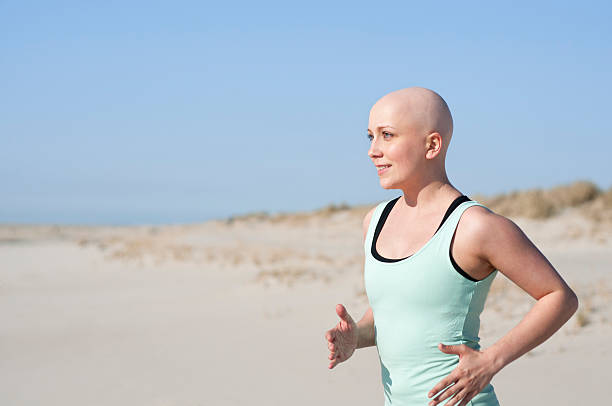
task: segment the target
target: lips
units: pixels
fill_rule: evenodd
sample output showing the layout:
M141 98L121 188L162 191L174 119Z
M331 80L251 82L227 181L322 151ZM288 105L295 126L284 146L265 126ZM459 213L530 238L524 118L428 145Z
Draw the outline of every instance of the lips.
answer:
M381 166L377 166L377 171L379 175L387 171L390 166L392 165L379 165Z

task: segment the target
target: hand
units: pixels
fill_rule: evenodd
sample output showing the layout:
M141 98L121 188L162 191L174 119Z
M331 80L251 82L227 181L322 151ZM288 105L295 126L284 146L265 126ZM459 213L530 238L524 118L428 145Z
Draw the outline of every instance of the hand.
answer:
M336 306L336 312L340 318L339 323L333 328L327 331L325 336L328 341L328 347L330 351L329 359L332 360L327 368L331 369L336 365L350 358L357 347L358 341L358 332L357 325L341 303Z
M443 392L434 398L428 405L433 406L454 395L454 397L444 406L464 406L486 386L491 380L496 371L494 367L493 361L488 354L482 351L475 350L464 344L454 345L449 345L439 344L438 348L444 353L459 355L459 362L455 369L446 377L436 384L428 394L428 397L432 397L441 390L447 388ZM452 383L452 386L445 388Z

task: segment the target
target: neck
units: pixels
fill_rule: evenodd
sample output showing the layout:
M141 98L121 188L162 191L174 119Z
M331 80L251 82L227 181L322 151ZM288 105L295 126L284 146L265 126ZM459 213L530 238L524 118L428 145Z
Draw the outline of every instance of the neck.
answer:
M453 186L448 179L445 173L441 176L431 179L420 179L418 183L401 187L403 194L401 200L405 206L415 209L419 212L422 210L429 211L433 208L437 209L439 206L443 206L448 203L447 200L460 196L462 193Z

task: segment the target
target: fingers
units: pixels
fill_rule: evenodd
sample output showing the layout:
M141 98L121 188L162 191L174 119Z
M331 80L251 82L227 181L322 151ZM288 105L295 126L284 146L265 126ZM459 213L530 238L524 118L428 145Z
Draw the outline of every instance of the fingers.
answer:
M330 351L330 353L328 357L331 362L328 366L329 369L331 369L338 363L337 360L335 351L336 349L335 341L336 337L335 334L336 328L328 330L325 334L325 337L328 342L328 348Z
M451 398L444 406L466 406L469 401L473 398L472 392L468 392L468 387L464 386L458 382L447 388L441 393L429 402L428 406L434 406L445 401L446 399Z
M454 375L450 374L439 382L439 383L435 385L433 389L428 393L428 397L432 397L442 390L443 389L452 384L455 383L456 380ZM436 400L437 398L433 399Z
M458 391L454 397L448 402L444 405L453 406L458 406L459 402L463 403L463 401L466 397L467 393L467 391L464 387L462 390Z
M461 401L458 406L467 406L470 401L475 395L473 392L472 393L468 393Z
M344 329L348 328L348 324L353 321L351 316L348 313L346 309L341 303L336 306L336 312L341 319L341 322L334 328L329 330L325 333L325 337L328 342L328 346L330 353L328 357L330 361L328 368L331 369L344 360L342 356L337 351L338 348L336 344L336 335L340 329Z
M339 362L341 362L343 360L339 353L335 352L333 352L327 357L331 360L335 360Z
M328 346L328 347L330 351L329 359L331 360L335 358L337 354L336 353L336 347L333 343L329 343Z
M461 357L467 352L472 351L476 351L464 344L450 345L446 345L442 343L439 343L438 347L440 351L441 351L448 354L452 354L459 355L461 359Z
M336 307L336 311L338 315L343 321L348 322L353 321L352 317L349 314L346 309L342 304L338 304Z
M442 402L446 399L452 396L458 392L460 388L459 389L457 385L452 385L452 386L446 389L435 397L432 400L428 405L429 406L434 406ZM451 404L450 403L450 402L446 404L447 405Z
M330 363L328 368L332 368L340 362L341 362L341 358L339 353L337 350L337 345L333 342L328 342L328 348L330 351L330 353L328 357L331 362Z
M341 357L337 354L330 354L330 357L331 361L328 367L330 369L334 368L334 367L342 361Z

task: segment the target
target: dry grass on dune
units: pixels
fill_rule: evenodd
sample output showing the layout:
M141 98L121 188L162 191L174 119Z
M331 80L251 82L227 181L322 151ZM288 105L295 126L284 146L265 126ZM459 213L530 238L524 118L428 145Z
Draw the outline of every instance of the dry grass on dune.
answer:
M344 238L352 227L359 228L363 217L376 203L350 206L345 203L328 205L311 211L271 214L264 211L253 212L215 221L216 244L211 245L212 241L199 242L187 241L181 233L172 233L168 230L146 235L139 233L131 237L115 238L101 238L100 244L112 246L108 255L113 258L127 260L142 260L148 256L158 262L172 260L224 264L228 263L232 266L253 264L259 270L258 279L277 279L290 283L308 276L324 274L324 269L350 267L352 263L332 264L311 252L313 247L317 247L326 239ZM593 182L580 181L547 189L533 189L492 196L470 195L472 199L479 201L495 212L510 217L525 217L539 219L551 218L567 209L572 208L589 219L600 230L608 230L612 222L612 188L602 192ZM267 232L269 226L273 227L274 233L285 236L281 239L252 239L248 236ZM297 258L308 263L308 269L297 268L290 260ZM297 251L294 244L296 232L302 243ZM327 225L321 229L321 223Z
M577 207L583 215L592 220L599 222L603 221L612 223L612 187L604 191L591 181L581 180L569 184L561 185L548 189L537 188L517 191L490 196L479 194L471 194L471 198L485 205L495 212L508 217L524 217L538 219L544 219L552 217L560 213L567 208ZM293 224L298 225L309 221L314 217L328 217L340 212L346 211L352 216L363 217L376 203L350 206L345 203L333 204L308 212L282 213L271 215L266 212L255 212L229 217L224 221L229 224L238 221L258 221L265 220L275 223Z
M582 213L595 220L594 216L601 216L612 220L612 187L604 192L593 183L588 181L577 181L570 184L562 185L549 189L530 189L522 191L515 191L490 197L477 194L470 196L495 212L508 217L524 217L542 219L553 217L565 209L572 207L579 207Z
M582 207L582 211L584 215L597 222L612 224L612 186L606 191L601 193L594 199L586 204Z
M236 222L249 222L268 221L272 223L280 223L292 225L300 225L306 223L315 217L329 217L339 212L347 211L354 212L356 208L362 208L367 209L362 213L365 215L371 206L365 205L352 207L345 203L337 204L332 203L320 208L312 211L296 212L282 212L272 215L265 211L259 211L236 215L232 215L225 219L225 224L232 224Z

